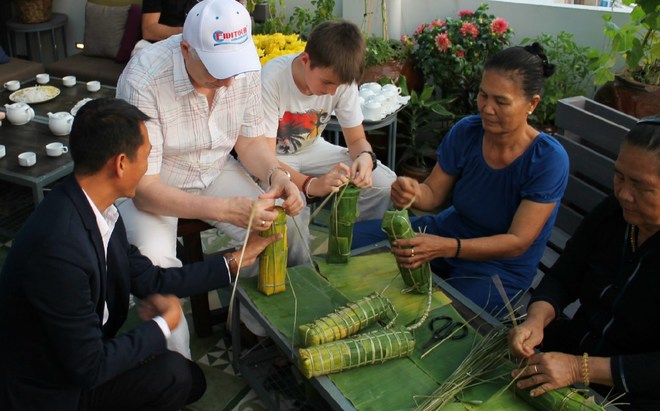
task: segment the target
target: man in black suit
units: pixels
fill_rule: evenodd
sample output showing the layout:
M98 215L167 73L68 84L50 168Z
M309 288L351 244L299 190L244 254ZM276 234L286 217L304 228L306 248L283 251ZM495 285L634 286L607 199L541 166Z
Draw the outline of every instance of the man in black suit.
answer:
M149 118L132 105L118 99L96 99L79 109L70 136L70 148L74 163L74 174L55 187L24 225L13 244L0 276L0 410L177 410L200 397L206 388L200 368L179 354L166 350L166 338L182 317L178 297L200 293L230 284L237 268L234 255L229 254L184 267L164 269L155 266L127 241L124 224L113 203L118 197L132 197L147 166L147 160L151 147L144 122ZM140 314L145 321L127 333L118 336L117 332L127 319L130 292L145 302ZM267 245L281 237L275 236L263 239L255 235L246 249L244 263L249 266Z

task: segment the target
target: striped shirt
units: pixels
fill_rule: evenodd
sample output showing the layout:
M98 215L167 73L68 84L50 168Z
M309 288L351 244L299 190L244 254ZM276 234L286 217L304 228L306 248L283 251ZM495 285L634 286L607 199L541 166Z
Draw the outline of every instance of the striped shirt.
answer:
M152 146L147 175L160 174L160 179L165 183L192 192L199 192L211 184L220 174L227 159L239 136L256 137L264 135L260 72L250 72L235 77L229 88L221 88L216 91L211 111L205 96L195 90L188 76L180 47L182 35L176 35L144 48L131 59L118 81L117 96L136 106L151 118L146 124Z

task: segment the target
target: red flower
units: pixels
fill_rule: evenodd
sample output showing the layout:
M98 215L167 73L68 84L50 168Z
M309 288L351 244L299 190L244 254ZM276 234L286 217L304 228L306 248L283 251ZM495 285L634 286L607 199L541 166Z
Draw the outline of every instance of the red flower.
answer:
M508 28L508 23L502 18L498 18L494 19L491 25L491 31L494 33L502 34L506 32Z
M462 10L458 12L458 14L460 17L473 15L475 13L471 10Z
M464 58L465 54L465 52L463 50L459 49L460 50L456 50L456 56L460 58Z
M464 22L461 27L460 31L463 37L467 37L468 34L472 36L472 38L476 38L479 33L479 30L475 24L468 22Z
M419 35L423 32L426 27L426 25L427 24L423 23L419 25L414 34L415 36Z
M429 28L438 27L442 27L446 24L445 23L444 21L440 19L436 19L430 23Z
M448 37L447 33L442 33L437 36L435 40L436 46L440 51L444 52L448 51L447 50L452 44Z

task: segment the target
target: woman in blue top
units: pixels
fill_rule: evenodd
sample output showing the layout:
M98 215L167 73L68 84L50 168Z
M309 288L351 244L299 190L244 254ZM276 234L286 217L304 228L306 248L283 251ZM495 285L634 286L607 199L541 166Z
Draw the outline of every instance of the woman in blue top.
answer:
M540 45L535 42L533 46L508 48L499 52L486 62L477 100L479 114L462 119L446 135L437 151L438 160L431 174L423 184L406 177L398 177L392 186L391 198L395 207L404 207L412 202L414 208L426 211L436 209L446 200L452 190L452 205L438 214L411 219L413 228L420 233L413 239L396 241L391 249L396 259L406 267L413 268L430 261L434 272L448 278L449 283L486 310L495 314L502 308L503 302L491 278L498 274L510 299L530 286L556 216L559 202L566 186L568 173L568 158L564 149L554 138L533 128L526 121L539 103L544 78L554 73L554 65L549 64ZM380 221L357 223L352 246L356 248L386 238L380 231Z

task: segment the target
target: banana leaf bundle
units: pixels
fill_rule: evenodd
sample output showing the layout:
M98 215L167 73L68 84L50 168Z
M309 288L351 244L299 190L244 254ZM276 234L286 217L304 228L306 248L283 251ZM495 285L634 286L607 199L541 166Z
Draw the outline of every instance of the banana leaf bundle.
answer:
M413 334L402 327L395 329L385 329L357 335L353 337L316 346L299 349L299 368L302 374L308 378L339 372L366 365L383 363L388 360L409 356L413 352L415 345Z
M350 256L351 247L353 236L353 226L358 216L357 203L360 189L352 184L347 184L336 194L331 210L329 228L329 234L328 249L326 259L327 263L332 264L343 264L347 263Z
M282 207L277 206L275 209L279 214L267 230L260 232L260 236L265 237L278 233L283 233L283 238L268 245L260 255L259 260L258 290L268 296L285 291L286 287L285 285L288 250L287 236L286 213Z
M531 397L529 394L530 389L521 390L516 388L515 384L511 384L512 388L517 396L536 409L544 411L605 411L606 407L597 403L594 396L589 396L587 390L566 387L547 392L537 397Z
M411 226L407 209L399 210L385 211L381 226L382 230L386 233L391 245L395 240L415 238L415 234ZM404 283L409 287L408 290L423 294L427 293L429 289L429 283L431 280L431 269L428 262L415 269L404 268L399 265L399 270L402 276Z
M345 338L356 333L361 330L385 317L389 308L396 318L396 312L389 299L377 293L373 293L354 302L351 302L331 313L311 323L300 325L299 329L301 340L301 346L305 347L327 343Z

